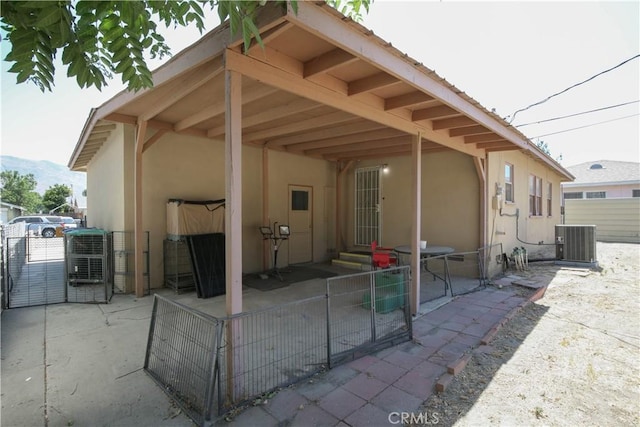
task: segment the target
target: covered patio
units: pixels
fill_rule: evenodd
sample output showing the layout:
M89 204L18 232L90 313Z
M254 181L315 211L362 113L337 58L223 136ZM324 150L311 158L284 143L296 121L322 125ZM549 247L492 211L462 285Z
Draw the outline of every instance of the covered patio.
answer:
M117 229L135 229L135 295L144 295L142 240L145 228L163 229L156 213L154 179L164 171L177 168L179 172L189 169L189 165L176 166L159 160L156 147L170 144L176 159L183 150L196 150L223 143L223 158L211 158L211 167L221 171L226 205L226 315L243 312L242 272L269 268L269 243L264 243L260 252L246 235L282 215L270 200L280 197L273 188L281 178L277 170L272 170L270 158L286 153L324 162L331 167L313 169L313 174L332 174L333 190L325 192L328 216L323 218L312 242L314 253L340 252L348 233L350 195L345 194L345 178L356 163L409 156L411 173L402 186L409 190L402 220L411 230L401 238L414 248L411 263L414 278L420 277L419 244L421 237L423 154L457 152L468 158L479 187L473 238L479 248L487 244L487 185L486 172L487 154L494 151L523 150L554 168L558 166L538 153L522 134L449 83L358 24L347 19L324 3L300 2L297 13L269 5L258 19L264 46L253 43L244 54L241 39L230 35L227 23L220 26L154 72L154 88L136 93L123 92L91 112L69 163L72 170L98 171L107 168L95 160L109 154L116 163L119 206L123 206ZM106 227L112 202L107 194L102 202L96 200L89 215L98 226ZM414 314L419 310L420 280L411 281L411 309ZM116 154L106 151L118 137L133 144L124 143ZM248 187L259 186L259 196L242 201ZM89 173L89 198L99 188Z

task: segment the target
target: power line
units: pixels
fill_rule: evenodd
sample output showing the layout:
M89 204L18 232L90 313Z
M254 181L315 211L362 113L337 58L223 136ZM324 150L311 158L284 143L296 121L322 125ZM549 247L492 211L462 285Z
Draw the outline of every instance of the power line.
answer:
M564 93L574 88L590 81L599 76L609 72L631 61L640 57L640 53L628 59L613 67L598 73L587 79L583 81L566 88L561 91L551 95L544 99L528 106L515 112L514 113L509 121L509 123L513 122L517 113L525 111L533 107L541 104L546 102L552 98Z
M635 100L637 101L632 101L615 105L600 108L586 111L578 113L546 119L534 122L527 123L523 124L515 125L515 127L522 127L534 124L538 124L558 120L573 117L594 112L603 111L609 109L615 108L632 104L640 102L640 100Z
M530 138L530 139L534 139L549 136L558 134L572 131L590 127L598 125L616 121L625 119L638 116L640 115L640 113L630 115L618 118L600 122L594 123L587 125L569 129L564 130L547 134L535 136Z

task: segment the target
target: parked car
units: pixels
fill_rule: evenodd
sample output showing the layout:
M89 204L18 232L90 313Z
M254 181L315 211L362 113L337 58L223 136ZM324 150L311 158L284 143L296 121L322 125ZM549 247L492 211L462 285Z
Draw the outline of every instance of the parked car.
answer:
M33 215L31 216L22 216L14 218L8 224L14 224L22 222L26 223L28 231L34 231L44 237L49 238L56 237L56 229L63 229L63 221L61 217L57 216L46 215L46 216Z
M78 224L75 219L71 217L67 217L63 216L64 217L61 217L63 223L63 227L65 230L68 229L73 229L78 228Z

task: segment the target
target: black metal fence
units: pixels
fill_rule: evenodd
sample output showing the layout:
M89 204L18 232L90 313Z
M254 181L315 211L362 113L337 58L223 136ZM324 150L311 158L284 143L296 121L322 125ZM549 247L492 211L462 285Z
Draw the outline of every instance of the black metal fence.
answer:
M129 293L134 291L135 267L134 233L129 231L112 231L112 257L113 273L114 293ZM143 263L143 277L145 281L145 288L146 296L150 294L149 238L149 231L144 232Z
M213 403L215 380L215 366L220 342L222 322L213 317L156 295L154 299L152 315L144 367L146 371L179 405L197 424L202 425L218 411Z
M219 409L223 412L269 391L292 384L310 376L326 368L327 364L327 313L325 296L319 296L254 312L244 313L225 319L223 341L218 353L219 373Z
M328 362L331 367L343 362L411 338L411 323L409 302L410 280L410 266L404 266L395 268L335 277L327 279L328 345Z
M212 418L268 392L297 382L327 368L368 353L411 339L411 320L409 306L409 266L389 270L356 274L328 279L326 294L257 311L244 313L221 319L211 317L194 309L172 302L158 295L154 296L154 305L144 368L199 426L208 423Z

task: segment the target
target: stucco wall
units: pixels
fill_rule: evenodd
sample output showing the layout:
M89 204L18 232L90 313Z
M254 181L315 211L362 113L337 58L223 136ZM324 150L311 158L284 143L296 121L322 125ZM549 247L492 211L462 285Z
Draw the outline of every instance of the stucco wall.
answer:
M96 227L111 231L126 231L125 210L125 202L126 198L125 189L128 181L125 172L125 130L123 125L117 125L116 129L112 131L109 137L88 165L87 170L87 226Z
M150 257L151 287L163 287L164 272L163 267L163 242L167 235L166 220L166 202L173 198L189 200L216 200L225 198L224 161L224 146L223 142L174 134L167 134L143 154L143 227L150 232ZM260 150L243 147L243 215L245 219L243 226L243 270L251 271L254 266L255 259L260 258L259 245L250 243L248 239L259 222L261 213L261 191L258 177L261 170Z
M454 247L458 251L476 250L479 246L480 212L479 184L472 157L452 151L438 153L424 154L422 158L422 188L421 239L426 240L429 245L442 245ZM410 243L412 223L411 205L412 175L411 157L404 156L375 161L363 161L354 166L346 175L343 201L346 208L346 219L344 231L346 247L352 248L354 240L354 171L358 168L387 164L388 168L387 172L382 174L382 233L381 244L390 247Z
M143 154L143 227L150 232L150 267L152 288L163 286L164 273L163 260L163 241L166 237L166 201L171 198L195 200L225 199L224 164L224 142L175 134L166 134ZM275 221L286 224L288 215L288 185L313 186L313 231L314 235L313 258L315 262L327 259L327 241L328 227L323 220L325 213L325 192L335 186L335 172L332 163L274 151L269 151L270 225ZM243 273L263 271L262 240L258 227L262 225L262 149L243 145L243 175L242 179L243 195ZM126 167L123 174L128 178L120 183L128 203L120 207L128 230L133 230L134 213L133 206L134 202L133 183L134 133L132 127L127 126L126 140L127 154L123 160ZM288 246L285 242L279 255L279 267L288 264ZM109 207L106 203L102 209Z
M540 162L518 151L510 151L498 153L489 153L487 181L488 189L488 198L487 237L490 244L502 243L504 252L510 254L514 247L524 246L532 257L545 257L555 255L555 225L561 223L560 209L561 203L561 191L560 184L561 176ZM493 199L496 194L496 182L504 188L505 181L504 174L505 162L511 163L514 167L514 203L502 203L502 210L497 209ZM533 217L529 216L529 191L528 182L530 173L542 179L542 193L543 215ZM548 214L547 205L548 183L552 183L552 213ZM519 218L514 217L519 211Z
M325 237L329 234L335 235L333 221L328 224L324 221L327 200L326 194L333 194L331 190L335 188L335 165L325 161L277 151L269 151L269 195L270 224L276 221L287 224L289 212L289 185L304 186L312 187L313 196L312 205L313 262L319 262L327 259L331 253L328 246L329 240ZM289 257L289 245L285 243L282 247L278 261L278 265L287 265ZM259 224L255 224L255 234Z

